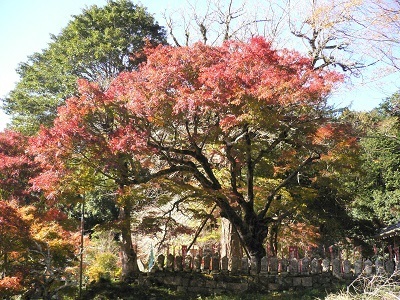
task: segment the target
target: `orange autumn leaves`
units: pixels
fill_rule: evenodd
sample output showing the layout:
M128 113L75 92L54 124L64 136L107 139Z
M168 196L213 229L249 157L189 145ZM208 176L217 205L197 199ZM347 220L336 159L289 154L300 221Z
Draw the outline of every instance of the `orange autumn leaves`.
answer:
M226 133L244 124L248 124L265 128L272 131L291 118L289 126L310 122L310 112L314 109L323 109L326 105L326 98L332 88L342 80L342 76L338 73L325 70L314 70L309 60L296 52L287 50L277 51L271 48L271 44L262 38L254 38L248 43L230 41L219 47L211 47L199 43L191 47L178 47L162 46L147 50L148 60L137 71L120 74L106 91L102 91L97 85L83 80L78 81L80 96L69 99L65 107L61 107L54 127L49 130L43 130L36 141L36 153L55 164L57 156L63 159L63 153L69 153L68 143L81 144L80 149L90 149L92 159L107 155L110 159L116 152L124 152L138 155L147 151L154 151L148 144L153 128L174 131L183 123L198 116L210 116L208 128L202 127L202 133L222 131ZM317 126L299 129L313 131L302 133L314 135ZM320 142L317 132L315 142ZM105 164L110 160L104 159Z
M262 38L253 38L250 43L234 42L226 42L222 47L210 47L199 43L191 47L161 47L149 50L147 63L142 66L138 72L124 73L117 78L106 93L107 97L125 106L131 115L142 117L146 116L148 121L158 120L167 114L178 116L182 114L186 115L216 111L221 115L221 121L224 127L247 121L254 116L254 109L265 109L269 105L289 106L294 105L315 106L324 105L326 97L334 86L342 80L342 76L334 72L313 69L309 60L296 52L287 50L277 51L273 50L270 44Z

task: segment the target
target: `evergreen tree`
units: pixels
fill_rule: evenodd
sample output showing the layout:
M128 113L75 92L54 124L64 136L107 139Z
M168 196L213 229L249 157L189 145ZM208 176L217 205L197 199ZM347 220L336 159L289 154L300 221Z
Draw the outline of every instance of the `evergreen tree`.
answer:
M365 130L365 136L361 139L363 166L362 164L363 174L357 195L354 212L357 217L374 221L377 227L383 227L399 221L400 201L400 129L399 115L400 94L398 92L383 101L379 107L366 115L360 114L360 124Z
M134 69L145 59L141 50L146 43L157 44L167 43L164 30L142 6L132 4L129 0L108 1L107 6L101 7L93 6L83 10L82 14L74 16L67 26L56 36L52 34L50 46L39 53L35 53L29 57L27 61L20 64L17 71L20 76L20 80L3 102L5 111L12 116L12 124L16 129L31 134L36 132L40 125L50 126L57 112L57 108L68 98L76 94L77 90L76 82L78 78L84 78L88 80L98 82L102 87L107 87L111 80L122 71L130 71Z

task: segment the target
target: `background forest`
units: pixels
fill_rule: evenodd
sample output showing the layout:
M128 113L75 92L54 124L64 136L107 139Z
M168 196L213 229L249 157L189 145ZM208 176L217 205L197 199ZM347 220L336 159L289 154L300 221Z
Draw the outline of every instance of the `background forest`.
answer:
M182 244L198 251L218 251L227 256L246 255L259 269L262 256L286 256L289 246L297 245L301 252L315 251L321 254L332 246L349 251L360 251L371 257L379 230L400 222L400 93L394 93L370 111L357 111L330 102L332 95L356 80L385 73L398 74L400 1L311 1L307 2L277 1L255 9L252 2L209 1L200 7L188 2L183 13L165 11L163 28L145 7L126 0L115 0L102 7L92 6L82 10L41 52L34 53L18 67L19 83L2 101L2 109L12 118L9 126L0 133L0 295L5 298L14 296L75 297L82 286L102 279L131 281L152 264L154 254L180 252Z

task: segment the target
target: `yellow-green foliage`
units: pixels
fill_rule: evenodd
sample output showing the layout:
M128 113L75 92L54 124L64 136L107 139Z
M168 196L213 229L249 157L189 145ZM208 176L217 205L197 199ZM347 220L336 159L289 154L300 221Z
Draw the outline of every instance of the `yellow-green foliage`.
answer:
M105 253L98 253L95 257L90 266L86 270L86 274L89 278L90 281L98 281L101 279L107 279L109 280L114 279L119 269L118 264L118 260L114 253L107 252Z
M98 281L101 279L112 279L117 277L120 270L119 262L118 257L118 246L114 238L114 233L111 231L107 231L95 230L92 234L90 242L87 248L85 265L87 266L85 269L85 273L89 280L90 281Z

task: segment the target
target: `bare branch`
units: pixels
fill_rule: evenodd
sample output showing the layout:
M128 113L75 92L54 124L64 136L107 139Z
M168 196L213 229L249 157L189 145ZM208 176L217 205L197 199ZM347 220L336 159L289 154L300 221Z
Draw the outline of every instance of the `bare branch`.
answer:
M212 215L217 206L216 204L215 204L209 214L206 215L206 216L197 230L192 241L189 246L188 245L187 251L189 251L196 241L198 236L199 236L207 222Z

